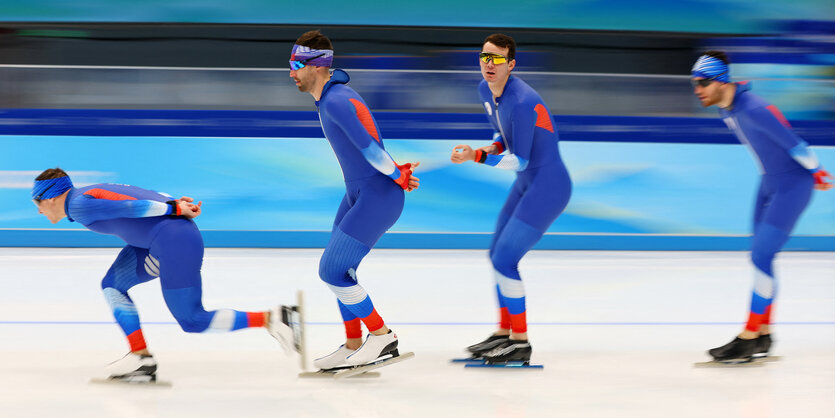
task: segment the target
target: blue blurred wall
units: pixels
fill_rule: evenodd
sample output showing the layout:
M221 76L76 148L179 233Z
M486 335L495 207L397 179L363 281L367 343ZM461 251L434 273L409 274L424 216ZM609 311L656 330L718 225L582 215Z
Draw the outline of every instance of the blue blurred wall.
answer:
M324 244L344 188L336 160L325 139L295 138L96 137L0 135L0 229L0 245L91 246L121 244L90 233L71 235L56 230L80 228L64 220L54 226L36 212L28 194L34 177L45 168L60 166L68 170L77 185L105 182L133 184L178 196L188 195L204 201L204 213L197 222L207 234L207 244L217 246L265 246L316 247ZM574 182L574 192L567 210L553 225L541 248L663 249L745 249L758 175L754 163L743 146L719 144L565 142L560 147ZM448 158L451 148L462 141L477 146L490 141L430 140L386 140L386 148L399 162L420 161L421 189L407 195L406 208L393 233L382 244L392 247L484 247L514 175L509 172L475 164L452 165ZM792 246L798 249L835 249L835 193L817 193L794 233L818 237ZM824 165L835 168L835 149L828 147L815 149Z
M82 0L69 2L62 0L37 0L15 1L0 1L0 21L61 22L170 22L362 25L541 28L616 30L640 30L715 33L765 33L772 27L770 22L779 19L818 19L835 16L835 5L831 2L812 0L799 0L788 2L773 0L750 1L742 0L711 1L701 0L662 1L658 0L633 0L628 2L615 0L570 1L560 0L525 1L521 2L460 0L456 1L428 0L417 2L396 2L321 0L314 3L265 0L240 0L233 2L213 0L109 0Z

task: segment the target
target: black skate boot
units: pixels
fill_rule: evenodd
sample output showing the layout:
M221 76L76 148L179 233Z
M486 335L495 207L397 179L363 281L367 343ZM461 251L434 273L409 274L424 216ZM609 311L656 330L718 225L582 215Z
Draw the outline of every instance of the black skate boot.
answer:
M737 337L727 344L719 347L708 350L708 354L713 357L715 362L730 363L746 363L752 361L757 343L757 339L750 339L748 340Z
M509 339L509 336L505 335L491 335L486 339L478 343L468 346L467 349L472 355L473 358L479 358L483 356L483 354L497 347Z
M753 355L755 359L768 357L771 346L773 341L770 334L761 334L756 340L755 338L756 343Z
M532 347L527 340L512 340L508 338L492 350L484 353L482 355L486 364L491 365L497 364L520 363L524 365L529 364L532 351Z

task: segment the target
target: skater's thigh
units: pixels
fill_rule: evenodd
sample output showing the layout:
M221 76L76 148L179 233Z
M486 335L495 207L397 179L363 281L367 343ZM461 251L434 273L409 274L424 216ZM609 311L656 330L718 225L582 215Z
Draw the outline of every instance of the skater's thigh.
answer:
M499 214L494 231L488 254L492 255L495 250L496 245L499 238L515 210L522 196L522 187L519 183L521 181L517 178L514 182L502 208Z
M770 198L767 206L763 209L760 223L772 225L785 232L790 233L811 199L811 195L813 190L812 181L802 181L806 179L802 178L798 181L792 181L785 179L782 184L778 184L776 190Z
M356 200L339 223L338 227L345 233L363 243L370 248L374 246L379 239L397 220L402 212L404 204L404 192L387 177L376 176L363 183L360 187Z
M562 164L553 164L546 166L540 167L521 197L514 211L513 216L541 231L545 232L567 206L570 198L572 187L570 180Z
M183 220L183 222L173 223L163 227L151 245L150 253L159 260L160 274L160 281L162 289L175 289L193 287L198 287L202 285L200 273L204 251L202 237L194 222Z

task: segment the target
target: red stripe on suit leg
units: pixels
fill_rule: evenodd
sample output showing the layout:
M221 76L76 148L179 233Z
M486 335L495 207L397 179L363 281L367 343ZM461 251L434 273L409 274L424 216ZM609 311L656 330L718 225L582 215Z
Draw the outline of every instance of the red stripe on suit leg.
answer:
M523 333L527 332L526 311L519 314L510 314L511 320L511 328L513 333Z
M759 332L760 327L764 322L765 317L766 319L766 313L761 314L757 314L750 311L748 320L745 327L746 330L754 332ZM768 312L768 310L765 311Z
M769 325L771 322L772 307L774 306L773 303L770 305L768 305L765 311L762 324L765 325Z
M130 350L133 352L139 351L147 348L147 346L143 333L141 329L139 329L128 335L127 336L128 341L130 346Z
M247 319L248 323L248 327L264 327L266 320L266 316L265 312L246 312Z
M511 327L511 317L507 307L504 307L500 308L500 319L499 326L501 329L505 329L509 330Z
M370 332L376 331L384 326L384 321L377 312L375 308L370 315L362 319L362 321Z
M354 318L353 320L347 321L343 321L345 326L346 334L346 338L351 339L362 338L361 320L358 318Z

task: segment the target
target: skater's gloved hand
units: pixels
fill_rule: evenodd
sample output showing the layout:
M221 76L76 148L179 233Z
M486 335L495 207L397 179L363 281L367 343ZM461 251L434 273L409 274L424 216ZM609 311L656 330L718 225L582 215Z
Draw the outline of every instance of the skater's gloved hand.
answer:
M827 190L832 189L833 185L829 180L833 180L833 176L821 167L813 173L814 181L814 188L818 190Z
M400 187L409 192L418 188L419 186L419 178L412 175L414 169L416 169L420 164L418 161L413 163L408 163L401 165L395 163L401 174L399 178L395 181Z

